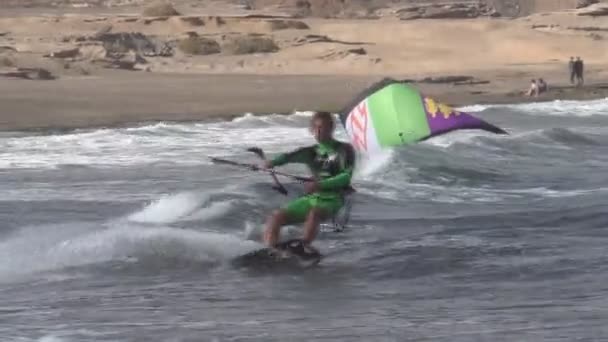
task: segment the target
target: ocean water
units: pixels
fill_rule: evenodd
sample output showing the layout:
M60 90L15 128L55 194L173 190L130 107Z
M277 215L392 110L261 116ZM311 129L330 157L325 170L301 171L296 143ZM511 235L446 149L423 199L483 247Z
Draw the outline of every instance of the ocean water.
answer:
M206 156L219 156L241 161L256 161L245 148L258 145L270 155L314 142L306 130L309 114L244 116L229 122L143 124L137 127L56 132L0 132L0 336L2 341L529 341L608 341L608 131L608 99L587 102L561 101L523 105L475 106L464 108L512 133L505 137L478 131L458 131L406 148L389 151L380 160L360 162L352 184L356 187L350 224L344 232L335 232L325 224L315 245L326 255L319 267L305 270L281 267L244 267L231 263L234 258L261 246L255 241L268 212L301 192L300 184L287 182L291 193L287 198L271 190L269 176L211 164ZM283 170L305 174L298 165ZM339 127L336 137L345 140L345 132ZM298 234L300 227L289 227L289 234Z

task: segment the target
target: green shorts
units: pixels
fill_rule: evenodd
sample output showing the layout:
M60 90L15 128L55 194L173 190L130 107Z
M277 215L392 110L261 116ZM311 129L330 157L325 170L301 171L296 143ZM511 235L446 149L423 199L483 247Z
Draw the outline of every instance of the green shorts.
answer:
M309 212L313 208L319 208L323 210L328 217L332 217L340 210L344 203L342 196L335 194L325 195L314 193L316 194L311 194L300 197L286 204L283 208L287 213L289 221L292 223L304 222Z

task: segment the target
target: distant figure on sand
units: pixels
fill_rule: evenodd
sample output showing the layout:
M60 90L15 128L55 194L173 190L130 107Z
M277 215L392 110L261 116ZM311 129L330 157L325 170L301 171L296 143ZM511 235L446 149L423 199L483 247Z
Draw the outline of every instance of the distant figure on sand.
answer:
M526 95L530 97L533 96L538 96L539 94L539 90L538 85L535 79L532 79L531 82L530 87L526 93Z
M548 86L546 82L541 78L540 77L537 83L538 94L541 94L547 91L548 90Z
M583 85L584 81L584 63L579 56L576 60L574 63L574 71L576 78L576 85L579 86Z
M574 84L575 80L575 70L574 66L575 64L574 57L570 57L569 65L570 81L571 84Z

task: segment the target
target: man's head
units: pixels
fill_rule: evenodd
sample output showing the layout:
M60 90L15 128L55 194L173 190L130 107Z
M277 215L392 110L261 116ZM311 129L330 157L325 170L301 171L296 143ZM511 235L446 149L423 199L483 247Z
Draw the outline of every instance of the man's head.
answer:
M334 127L334 123L332 115L328 112L315 112L311 120L310 127L311 132L317 141L318 142L326 142L332 139Z

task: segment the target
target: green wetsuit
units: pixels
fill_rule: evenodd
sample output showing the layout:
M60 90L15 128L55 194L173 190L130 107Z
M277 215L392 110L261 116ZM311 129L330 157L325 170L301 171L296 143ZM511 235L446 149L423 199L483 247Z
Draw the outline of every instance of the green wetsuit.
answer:
M288 215L290 223L303 222L311 208L320 208L333 217L344 204L343 194L349 189L355 162L355 154L352 145L331 139L331 141L298 149L292 152L280 155L272 160L272 166L279 166L290 163L299 163L306 164L319 184L320 191L305 195L290 202L284 207Z

